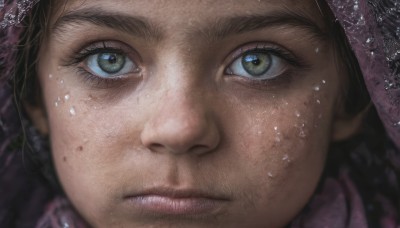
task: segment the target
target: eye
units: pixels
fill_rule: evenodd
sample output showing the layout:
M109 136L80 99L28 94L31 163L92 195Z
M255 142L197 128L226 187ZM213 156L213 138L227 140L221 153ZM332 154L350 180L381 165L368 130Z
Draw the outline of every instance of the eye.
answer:
M125 54L114 52L100 52L96 54L89 55L86 61L87 66L91 72L93 74L99 77L104 78L115 78L130 73L135 73L139 71L138 66L129 58Z
M285 60L273 53L273 51L263 50L255 50L251 51L248 51L243 54L237 58L229 65L227 69L227 73L234 75L241 76L255 80L266 80L275 78L282 74L287 68Z

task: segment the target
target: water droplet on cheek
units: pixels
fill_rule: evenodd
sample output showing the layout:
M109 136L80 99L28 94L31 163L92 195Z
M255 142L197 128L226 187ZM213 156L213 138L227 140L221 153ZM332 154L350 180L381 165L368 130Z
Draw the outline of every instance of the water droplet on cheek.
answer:
M320 51L321 50L317 47L316 49L315 47L315 53L317 53L317 55Z
M67 93L64 97L64 100L67 101L70 99L70 95L68 94Z
M75 116L76 115L76 111L74 107L71 107L69 110L69 112L71 116Z
M268 177L270 178L274 178L274 175L270 172L268 172Z
M48 79L50 79L54 78L53 77L52 73L51 75L50 73L48 77L50 78Z
M299 118L300 116L301 118L301 115L299 111L296 111L295 114L295 116Z
M318 91L316 92L320 91L320 85L319 87L318 85L314 87L314 91Z
M279 131L277 126L274 127L275 135L275 141L277 142L281 142L281 132Z
M301 138L306 138L307 134L306 136L306 131L305 126L307 125L304 123L299 124L301 125L296 124L295 127L298 128L299 131L298 136Z
M282 159L283 161L287 161L289 158L290 157L286 154L285 154Z
M59 107L61 103L61 98L59 97L58 96L55 102L54 101L54 106L57 107Z

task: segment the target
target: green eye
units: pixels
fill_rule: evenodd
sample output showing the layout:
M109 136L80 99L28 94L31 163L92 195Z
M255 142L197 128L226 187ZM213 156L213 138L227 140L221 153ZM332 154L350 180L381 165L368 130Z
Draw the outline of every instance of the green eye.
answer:
M270 69L271 65L271 57L269 54L263 53L251 53L244 55L242 58L242 65L245 71L249 74L253 76L260 76L264 74Z
M123 69L125 65L126 59L125 61L125 56L115 53L102 53L98 55L97 61L100 68L100 69L109 74L113 74L117 73Z

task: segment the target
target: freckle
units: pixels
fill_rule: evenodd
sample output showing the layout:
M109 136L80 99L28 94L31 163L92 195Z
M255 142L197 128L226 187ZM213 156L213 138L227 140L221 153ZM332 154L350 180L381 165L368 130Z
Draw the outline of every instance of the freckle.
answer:
M63 156L63 161L66 162L67 161L67 157L65 156Z
M77 146L77 151L83 151L83 146L79 146L78 148Z

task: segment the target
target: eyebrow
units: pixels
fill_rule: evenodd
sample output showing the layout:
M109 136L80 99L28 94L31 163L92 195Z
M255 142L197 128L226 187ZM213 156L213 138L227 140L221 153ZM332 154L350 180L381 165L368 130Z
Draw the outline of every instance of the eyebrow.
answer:
M61 17L57 20L52 28L52 32L56 34L63 34L68 26L69 25L80 25L84 23L89 23L93 24L97 26L110 28L116 30L135 36L146 39L157 40L155 41L162 39L162 34L161 29L144 18L139 17L135 16L126 15L119 13L114 13L106 12L103 10L95 8L90 8L92 9L87 9L72 11Z
M191 28L186 32L192 35L193 39L199 36L211 40L220 40L228 36L250 32L270 27L288 26L298 29L302 29L309 33L312 37L316 37L322 40L329 38L329 33L324 29L319 27L313 20L298 12L287 10L273 13L259 14L221 18L207 26L202 28L196 27ZM134 36L148 40L159 41L163 38L164 32L162 28L142 17L135 16L118 13L108 12L98 8L93 8L89 9L77 10L68 13L58 19L52 28L54 34L63 35L68 25L79 25L85 23L90 23L101 27L105 27L124 32Z
M311 19L301 13L287 10L266 14L259 14L244 16L233 17L225 19L221 19L216 22L211 28L206 28L202 33L212 39L213 38L221 39L228 36L236 34L240 34L244 33L258 30L269 27L275 27L286 26L298 29L304 30L312 36L318 38L322 40L329 38L329 33L322 28L321 28Z

